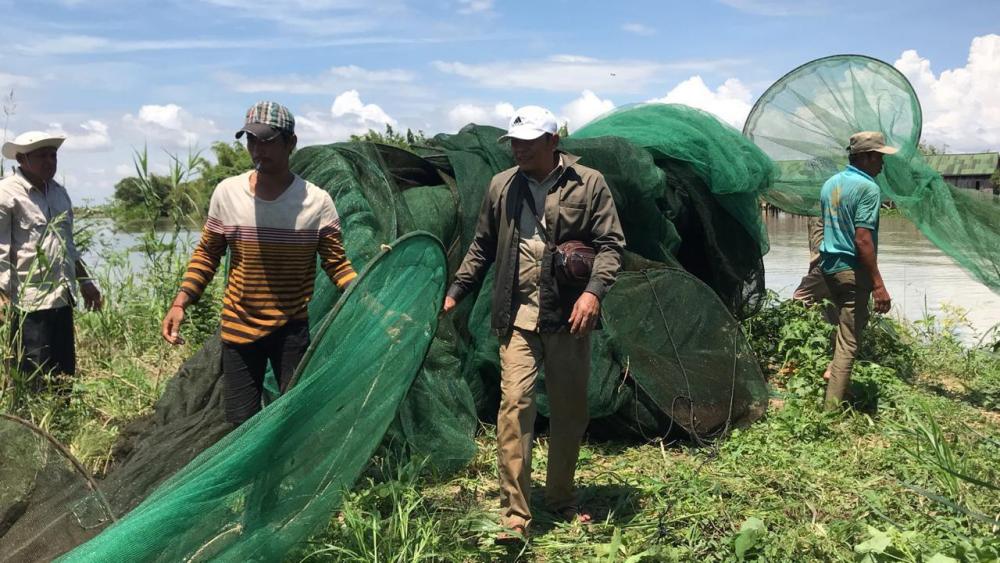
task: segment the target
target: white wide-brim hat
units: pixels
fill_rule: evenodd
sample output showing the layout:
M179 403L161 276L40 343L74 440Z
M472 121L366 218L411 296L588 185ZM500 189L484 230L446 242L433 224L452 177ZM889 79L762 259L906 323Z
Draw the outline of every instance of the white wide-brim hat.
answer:
M39 148L50 147L58 149L65 142L65 137L60 135L54 135L39 131L29 131L19 135L13 140L4 143L2 147L2 156L7 159L15 160L17 155L29 153Z

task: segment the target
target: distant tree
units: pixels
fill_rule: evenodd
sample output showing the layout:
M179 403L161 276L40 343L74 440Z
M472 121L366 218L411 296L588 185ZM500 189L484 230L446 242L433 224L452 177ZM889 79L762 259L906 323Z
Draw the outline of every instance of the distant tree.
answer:
M231 143L216 142L211 146L211 150L215 157L214 163L202 158L197 168L197 178L181 185L178 195L188 201L193 209L192 213L200 218L207 214L212 192L219 183L226 178L239 175L253 168L253 163L249 153L241 142L235 141Z
M209 193L213 190L215 186L225 178L241 174L253 168L253 163L249 153L241 142L235 141L233 143L217 142L212 145L211 149L214 154L216 162L213 164L207 161L203 161L199 169L201 180L205 183Z
M141 209L159 218L169 216L169 198L171 187L168 177L151 174L145 182L133 176L123 178L115 185L113 198L116 205L124 209Z
M422 131L419 130L415 132L408 128L405 133L396 132L391 125L386 123L385 132L381 133L369 128L368 132L361 135L351 135L350 140L355 142L364 141L382 144L397 146L402 148L409 149L416 145L421 145L426 144L428 140Z
M990 181L993 194L1000 194L1000 169L996 169L991 176Z
M927 156L946 154L947 146L946 144L939 147L929 143L918 142L918 149L922 155Z
M568 122L564 122L559 128L557 132L560 138L564 139L569 136Z
M186 160L170 154L170 172L166 175L158 175L149 171L148 155L145 150L136 152L137 175L124 178L116 184L113 198L112 215L119 223L131 228L150 222L168 218L179 224L197 223L206 215L213 190L225 178L241 174L252 168L252 161L244 146L237 142L232 143L216 142L210 147L215 157L214 163L202 157L200 150L191 150Z

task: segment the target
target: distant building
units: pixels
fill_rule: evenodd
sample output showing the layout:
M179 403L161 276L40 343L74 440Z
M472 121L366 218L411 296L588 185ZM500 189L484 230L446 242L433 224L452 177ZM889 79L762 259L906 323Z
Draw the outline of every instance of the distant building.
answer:
M994 152L962 154L945 154L931 155L925 157L929 165L939 172L945 181L959 188L973 189L987 191L992 191L994 187L991 182L991 177L1000 167L1000 153Z

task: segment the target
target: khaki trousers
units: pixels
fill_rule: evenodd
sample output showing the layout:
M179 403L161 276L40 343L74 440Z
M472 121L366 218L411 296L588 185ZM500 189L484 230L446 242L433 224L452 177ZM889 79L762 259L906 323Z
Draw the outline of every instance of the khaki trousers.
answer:
M546 389L551 409L548 467L546 482L545 503L555 511L577 504L573 482L581 440L589 420L587 405L587 383L589 378L591 344L589 335L579 338L566 332L545 334L514 328L510 337L501 340L500 352L501 368L501 401L497 423L501 510L504 526L530 525L531 457L533 430L536 416L535 385L540 366L544 366Z
M869 304L872 287L869 277L866 273L855 270L847 270L827 275L825 278L838 312L839 321L834 349L833 359L830 365L830 379L826 389L825 406L828 410L837 409L842 404L851 379L851 373L862 335L870 317Z

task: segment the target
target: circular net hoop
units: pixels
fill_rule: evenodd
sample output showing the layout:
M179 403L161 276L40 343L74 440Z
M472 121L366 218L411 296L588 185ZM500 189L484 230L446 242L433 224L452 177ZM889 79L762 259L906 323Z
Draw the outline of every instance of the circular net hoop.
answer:
M888 63L862 55L835 55L810 62L792 70L766 90L756 103L745 124L743 133L778 165L775 180L764 196L769 203L791 213L817 215L819 190L825 180L842 169L847 159L846 145L850 136L858 131L873 130L884 132L888 144L914 152L921 135L922 115L917 95L906 77Z
M744 134L776 162L776 176L771 188L763 194L766 201L784 211L804 215L819 215L819 193L826 180L843 169L848 159L846 148L850 135L860 131L881 131L889 144L900 149L897 154L886 156L882 173L876 178L884 200L890 200L934 244L980 281L995 291L1000 291L1000 202L995 198L984 198L974 190L960 189L951 186L926 162L918 149L922 125L922 114L917 96L908 80L891 65L866 56L838 55L810 62L790 72L769 88L756 104L745 125Z

